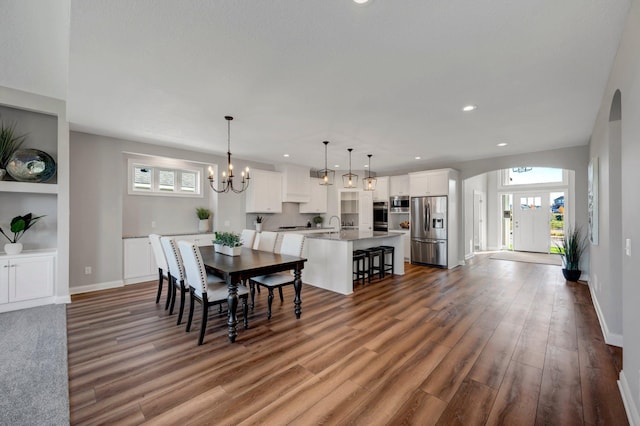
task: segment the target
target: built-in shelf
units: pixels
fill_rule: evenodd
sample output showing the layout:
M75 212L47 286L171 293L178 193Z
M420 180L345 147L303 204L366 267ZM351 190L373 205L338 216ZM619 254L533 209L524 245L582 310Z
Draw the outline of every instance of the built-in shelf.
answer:
M51 194L58 194L58 184L35 183L21 182L4 181L0 181L0 192L32 193Z

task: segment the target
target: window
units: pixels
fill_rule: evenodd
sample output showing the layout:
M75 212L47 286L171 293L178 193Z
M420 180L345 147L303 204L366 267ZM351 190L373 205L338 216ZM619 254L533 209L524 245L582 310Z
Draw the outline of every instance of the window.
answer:
M201 183L202 169L173 168L162 166L155 166L148 164L135 163L130 158L129 163L129 194L146 195L181 196L202 197Z
M564 174L562 169L555 168L535 167L516 167L503 170L503 185L507 186L512 185L558 184L561 184L565 182Z

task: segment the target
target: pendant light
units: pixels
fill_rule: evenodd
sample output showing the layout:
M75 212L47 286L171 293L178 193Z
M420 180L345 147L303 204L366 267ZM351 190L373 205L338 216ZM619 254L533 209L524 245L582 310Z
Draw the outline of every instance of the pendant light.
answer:
M322 185L333 185L335 176L335 171L327 169L327 146L329 143L329 141L322 141L325 146L325 164L323 169L317 171L317 177L320 179L319 184Z
M371 168L370 163L372 155L373 154L368 154L369 162L368 173L368 177L363 180L363 190L366 191L374 191L376 187L377 180L375 177L371 177Z
M349 148L348 150L349 154L349 173L345 174L342 176L343 184L344 188L356 188L358 185L358 175L352 173L351 170L351 154L353 149Z
M232 116L224 116L228 124L228 133L227 170L222 172L222 180L220 188L214 188L214 176L212 168L210 166L208 180L209 180L211 189L217 193L225 193L231 191L235 193L240 193L244 191L248 188L250 179L249 170L248 166L244 171L241 172L242 181L241 179L242 188L238 189L234 187L233 178L234 178L233 167L231 162L230 141L230 123L233 118Z

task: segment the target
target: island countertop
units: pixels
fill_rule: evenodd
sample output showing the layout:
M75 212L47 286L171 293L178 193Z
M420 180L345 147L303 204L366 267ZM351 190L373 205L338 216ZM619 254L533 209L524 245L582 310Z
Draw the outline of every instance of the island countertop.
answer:
M339 232L333 232L315 233L306 235L306 238L311 239L320 239L338 241L354 241L372 239L394 237L399 236L403 236L402 232L369 231L368 231L352 230L343 230Z

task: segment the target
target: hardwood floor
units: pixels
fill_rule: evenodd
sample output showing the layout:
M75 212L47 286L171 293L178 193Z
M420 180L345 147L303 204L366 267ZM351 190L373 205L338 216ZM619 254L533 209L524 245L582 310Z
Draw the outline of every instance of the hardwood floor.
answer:
M70 405L72 424L234 424L305 425L315 424L516 425L628 425L617 384L620 354L605 345L587 286L565 282L558 266L492 260L483 255L474 257L466 266L448 270L405 265L405 276L392 277L360 287L350 297L303 285L302 318L296 321L293 311L293 288L285 288L285 304L275 300L272 320L266 320L266 293L257 296L255 310L249 314L250 329L239 328L236 344L228 343L225 314L211 313L203 346L196 346L200 312L194 314L193 330L187 334L163 308L164 297L155 305L156 282L75 296L67 309L68 330Z

